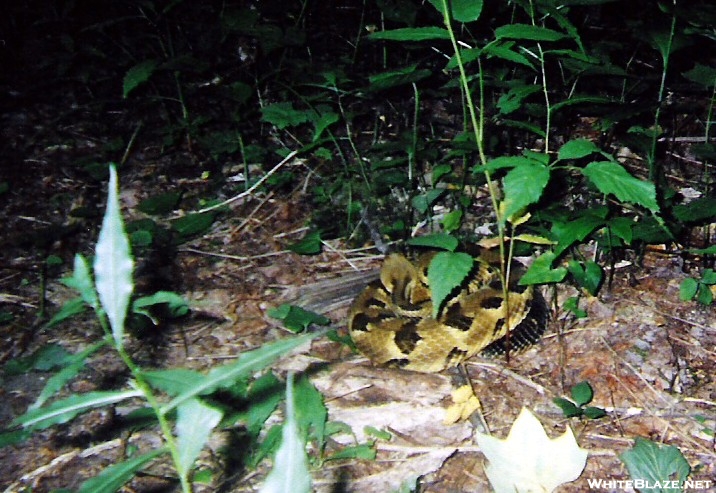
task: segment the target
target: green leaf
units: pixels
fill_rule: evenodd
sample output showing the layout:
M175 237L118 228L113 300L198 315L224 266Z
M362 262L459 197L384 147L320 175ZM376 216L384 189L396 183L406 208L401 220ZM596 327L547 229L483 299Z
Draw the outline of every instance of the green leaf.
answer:
M441 222L444 230L450 233L459 229L460 228L463 214L461 210L457 209L446 214Z
M716 84L716 68L697 63L691 70L681 74L685 77L685 78L703 86L705 88L713 88Z
M295 409L297 422L299 429L310 433L322 449L324 444L325 434L325 427L328 415L327 409L324 403L323 396L315 387L306 376L302 376L296 385Z
M282 130L288 127L298 126L311 120L308 111L304 110L296 110L291 102L279 102L267 105L261 109L262 115L261 121L271 124Z
M360 444L358 445L343 447L342 449L326 458L326 460L356 459L361 460L374 461L376 457L376 451L374 446L369 444Z
M174 220L171 223L171 227L180 237L180 241L187 237L207 231L214 221L216 215L213 213L192 213Z
M287 249L301 255L315 255L321 252L322 248L321 231L312 231L307 233L304 238L293 244L287 246Z
M419 213L423 214L427 213L431 206L445 193L445 189L431 189L423 194L416 196L412 199L411 204Z
M563 267L552 268L552 264L557 256L552 252L545 252L534 260L532 264L521 278L519 284L523 285L553 283L561 282L565 277L567 273L567 269Z
M612 194L623 202L634 203L645 207L653 212L658 212L659 208L656 198L656 193L654 184L647 181L640 180L630 175L619 163L611 161L604 161L600 162L592 162L583 169L583 173L603 194Z
M141 313L144 308L161 304L166 304L172 317L180 317L185 315L190 311L186 300L176 293L169 291L159 291L151 295L138 298L132 303L132 307L133 311Z
M716 284L716 273L713 269L709 268L705 269L702 275L701 279L701 283L703 284L712 285Z
M167 413L189 399L211 393L220 388L226 388L231 386L236 382L251 375L255 372L263 369L272 363L282 355L300 345L322 334L321 331L288 338L265 344L261 348L242 354L236 362L214 368L199 382L190 389L181 393L162 408L162 413Z
M20 444L28 439L33 434L27 430L14 430L11 431L0 433L0 449L7 446L11 446Z
M40 408L44 403L58 392L84 368L87 358L103 347L107 344L107 340L103 340L91 345L80 352L67 357L62 363L63 368L58 372L47 380L47 382L38 396L36 400L29 408L29 410Z
M150 215L156 215L169 213L175 209L181 199L182 194L179 192L167 192L152 196L140 202L137 207L140 211Z
M702 304L707 306L711 304L713 300L713 294L711 290L705 285L701 284L698 289L696 298L698 302Z
M133 265L128 237L125 232L120 210L118 195L118 183L116 170L114 165L109 165L110 175L106 210L96 247L96 253L94 263L94 269L96 281L96 287L100 300L111 326L115 343L119 346L123 345L124 329L124 324L133 287L132 275Z
M295 333L306 331L311 324L322 325L326 325L330 323L330 319L311 311L306 310L300 307L288 304L283 304L278 307L269 309L268 314L269 316L283 321L285 327Z
M74 260L73 276L62 280L63 284L78 291L83 300L96 311L99 309L100 303L94 285L88 260L80 254L76 254Z
M557 221L554 222L551 230L552 236L559 241L554 253L558 256L576 242L581 242L596 229L604 225L606 216L609 211L605 208L600 208L602 209L585 211L584 215L579 215L563 222Z
M46 328L51 328L73 316L84 312L86 306L85 301L80 297L72 299L63 304L59 311L46 323Z
M571 297L565 300L563 304L563 308L568 311L572 313L575 317L579 318L583 318L587 317L587 312L579 307L579 297Z
M498 100L497 105L502 115L507 115L519 109L523 106L523 102L528 96L541 91L541 86L537 85L524 85L520 86L512 87L507 93L502 95Z
M395 87L413 83L433 75L431 71L426 69L418 69L416 65L411 65L406 67L388 71L370 76L369 79L369 90L374 91L379 91Z
M487 45L482 51L482 53L489 57L492 56L514 63L526 66L533 71L535 69L534 64L528 58L521 54L512 50L512 47L516 44L510 40L509 42L493 43ZM450 64L448 64L448 68L450 68Z
M311 480L305 448L305 443L299 434L294 407L293 374L289 373L287 381L286 400L286 416L282 431L281 445L276 454L273 467L259 493L309 493L311 489Z
M613 234L622 239L627 244L631 244L633 237L633 229L634 223L633 219L625 217L617 217L609 219L607 226Z
M195 461L206 444L212 431L218 424L223 416L222 412L204 403L198 399L189 399L177 407L177 421L176 425L177 441L176 445L179 452L178 460L175 465L180 476L188 480Z
M408 245L415 246L447 250L450 251L454 251L460 242L454 236L444 233L436 233L424 236L411 238L406 242Z
M439 252L432 259L428 269L428 279L431 290L432 303L433 305L432 314L433 318L437 318L442 304L449 295L454 290L462 283L472 269L474 264L473 257L465 253L443 252Z
M637 436L633 448L621 454L620 459L626 466L633 480L640 480L653 484L657 481L661 482L678 481L681 485L690 473L690 466L678 448L672 446L660 445ZM682 486L677 488L664 487L653 491L670 492L682 492Z
M680 285L680 289L679 296L681 301L687 301L692 300L695 296L699 287L697 280L690 278L685 278Z
M584 287L592 296L596 295L603 279L603 272L600 266L591 260L585 262L584 267L577 260L570 260L568 264L568 269L569 271L580 286Z
M120 463L108 467L102 471L99 475L84 482L80 488L78 493L111 493L120 489L124 484L135 476L138 471L142 470L144 466L159 456L168 452L168 448L164 447L149 452Z
M19 375L33 370L44 371L49 371L55 368L65 366L71 359L72 355L60 345L56 344L47 344L28 356L11 359L4 366L4 372L8 375Z
M366 36L367 39L372 40L412 41L422 41L439 39L448 40L450 39L448 31L446 29L434 26L427 27L405 28L376 32Z
M92 392L80 395L74 395L53 403L47 407L31 410L13 420L12 424L22 426L27 429L43 429L53 425L65 423L72 419L79 414L86 412L93 408L102 407L135 397L139 397L143 395L140 391L132 389L120 391L102 391Z
M495 31L495 37L498 39L505 39L503 38L538 41L557 41L567 37L565 34L543 27L526 24L511 24L498 27Z
M513 215L518 213L528 206L537 202L540 198L545 187L549 181L550 175L550 169L544 165L531 162L528 164L524 164L517 167L508 172L504 179L504 195L502 217L503 219L510 219Z
M583 409L584 416L590 419L598 419L603 417L607 415L607 413L604 409L597 407L590 406Z
M453 0L447 3L451 9L450 18L462 23L472 22L478 19L481 13L483 5L483 0ZM444 13L442 0L429 0L432 5L442 14Z
M188 391L202 383L205 377L200 373L193 370L181 368L176 369L145 371L141 373L142 376L152 388L160 390L170 395L175 396Z
M582 406L590 403L593 398L594 393L592 388L590 384L586 381L582 381L571 388L571 396L574 401L578 406Z
M598 153L600 151L593 142L585 139L576 139L567 142L562 146L558 152L558 160L564 160L579 159L594 153Z
M565 417L569 418L574 417L581 416L583 412L581 408L576 405L572 402L566 399L557 397L552 400L564 413Z
M123 98L127 98L130 93L139 86L148 80L154 72L157 66L157 61L153 60L145 60L130 68L125 74L123 81Z

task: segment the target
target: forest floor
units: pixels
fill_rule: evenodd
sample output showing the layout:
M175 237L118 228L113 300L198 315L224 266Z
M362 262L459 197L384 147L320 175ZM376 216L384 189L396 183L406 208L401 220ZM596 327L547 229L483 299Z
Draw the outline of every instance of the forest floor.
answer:
M630 477L619 457L639 436L678 447L692 467L692 480L714 481L716 475L716 315L712 307L679 300L679 284L687 276L681 259L657 245L646 250L644 257L620 263L607 272L612 281L595 297L583 297L586 318L578 319L560 310L563 300L578 293L565 285L543 288L553 310L547 334L539 344L507 361L472 358L465 366L490 432L503 439L523 406L533 410L552 438L571 426L579 445L590 452L582 478L561 487L560 492L587 491L589 479L624 480ZM318 301L340 334L344 334L348 303L380 266L382 255L372 248L350 248L341 240L327 241L321 254L303 257L286 249L305 235L312 208L305 181L288 191L256 192L231 203L230 211L217 217L210 230L168 251L157 251L138 259L137 290L145 295L158 288L173 290L188 300L192 314L131 338L130 351L141 367L206 369L271 341L292 336L266 311L289 300ZM0 218L3 228L0 250L0 336L3 342L0 363L7 364L55 343L73 354L102 337L96 319L85 313L48 330L44 323L76 294L59 281L70 274L75 253L92 254L104 203L106 181L92 179L77 163L94 160L98 144L83 120L48 129L56 108L39 105L3 115L3 136L18 153L3 155L2 180L9 188L0 195ZM358 443L365 441L366 425L389 431L393 439L376 441L376 461L332 461L313 473L318 491L391 492L405 481L420 476L420 492L487 492L484 458L474 440L475 429L469 421L445 425L443 418L455 387L452 373L424 374L375 367L337 342L322 337L279 362L276 372L321 367L311 378L323 395L331 420L349 424ZM149 430L117 430L126 408L92 412L70 423L38 432L25 441L0 449L0 491L46 492L61 488L73 489L140 443L159 443L159 437ZM126 221L145 217L135 208L143 199L172 190L203 198L210 187L188 151L161 152L149 143L140 143L120 171L121 199ZM35 400L49 374L38 370L15 374L1 373L0 426L5 427ZM89 365L61 395L122 387L129 377L116 356L108 350L96 354ZM199 486L198 491L255 491L266 470L229 469L220 451L225 444L219 435L201 462L222 472L212 488ZM606 409L607 417L594 420L566 419L553 401L586 379L596 391L592 405ZM132 481L125 491L172 491L171 470L156 468ZM299 172L305 168L298 159L285 165ZM607 487L598 491L634 491ZM191 211L176 210L174 219Z

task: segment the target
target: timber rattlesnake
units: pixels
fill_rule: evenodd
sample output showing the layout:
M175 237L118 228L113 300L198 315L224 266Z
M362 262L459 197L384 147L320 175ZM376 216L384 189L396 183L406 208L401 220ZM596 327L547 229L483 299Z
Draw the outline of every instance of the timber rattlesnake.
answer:
M371 282L355 299L349 311L348 324L349 332L358 349L375 363L423 372L436 372L456 365L479 352L489 356L505 353L507 326L511 327L509 338L509 350L518 350L536 342L544 334L549 309L539 291L531 286L519 286L514 278L509 284L508 299L510 322L506 323L506 312L498 268L479 258L475 261L475 267L460 291L445 302L437 319L432 317L431 291L428 284L427 271L435 252L421 254L413 263L401 254L391 254L385 260L378 280Z

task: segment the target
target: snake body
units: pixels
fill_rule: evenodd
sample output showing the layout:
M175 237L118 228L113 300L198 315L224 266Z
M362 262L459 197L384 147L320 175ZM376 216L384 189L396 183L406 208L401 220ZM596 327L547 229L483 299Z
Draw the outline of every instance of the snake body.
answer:
M498 268L479 258L475 261L475 267L461 289L445 302L437 318L433 318L431 295L427 274L428 267L435 253L431 252L420 255L413 262L401 254L391 254L384 260L379 279L369 284L355 299L349 311L348 324L349 333L359 351L377 364L424 372L435 372L457 365L479 352L489 356L504 353L507 348L507 331L510 326L509 350L519 350L538 341L544 332L548 316L548 308L540 292L531 286L520 286L515 282L509 283L507 304L503 294Z

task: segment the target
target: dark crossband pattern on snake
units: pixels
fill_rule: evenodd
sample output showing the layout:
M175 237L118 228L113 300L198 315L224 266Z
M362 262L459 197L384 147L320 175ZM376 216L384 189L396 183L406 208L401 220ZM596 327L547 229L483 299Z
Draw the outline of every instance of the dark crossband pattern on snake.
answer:
M423 372L436 372L456 365L478 353L488 356L503 354L507 348L507 329L511 328L509 336L509 351L518 351L538 341L544 333L549 313L546 303L539 291L531 286L519 286L515 275L509 284L507 304L503 293L498 266L492 265L478 257L474 268L460 289L444 303L437 318L433 318L431 295L427 272L435 252L420 254L413 262L401 254L391 254L384 260L379 279L369 284L354 301L349 311L348 326L349 332L359 351L376 364ZM509 324L506 318L509 310Z

